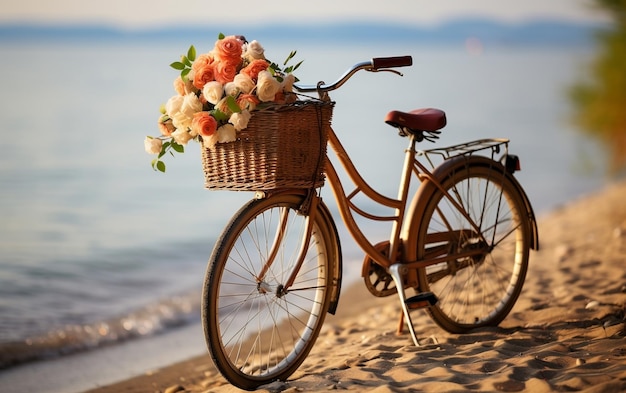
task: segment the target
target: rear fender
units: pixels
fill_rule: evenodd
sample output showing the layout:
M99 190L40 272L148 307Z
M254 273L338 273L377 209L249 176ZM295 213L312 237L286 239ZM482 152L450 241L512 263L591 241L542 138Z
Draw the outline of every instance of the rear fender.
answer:
M523 201L527 218L529 223L530 245L533 250L539 250L538 229L534 212L528 196L516 178L500 163L483 156L458 156L445 161L433 171L433 177L440 182L444 181L446 176L469 165L476 166L490 167L502 173L513 184ZM424 179L413 198L407 211L403 234L403 242L407 242L416 241L421 219L421 213L432 195L438 189L433 181L429 179ZM417 260L418 256L416 254L417 244L407 244L405 250L411 255L406 255L407 260Z

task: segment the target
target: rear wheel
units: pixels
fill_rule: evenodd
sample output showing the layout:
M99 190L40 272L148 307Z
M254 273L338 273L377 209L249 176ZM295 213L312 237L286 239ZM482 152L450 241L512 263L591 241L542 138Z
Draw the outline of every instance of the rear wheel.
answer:
M229 382L242 389L253 389L264 384L289 377L305 359L314 344L329 308L332 286L332 269L337 257L338 245L335 233L323 214L317 214L308 243L308 252L292 286L288 288L284 286L293 271L307 227L307 217L298 213L303 197L296 195L280 195L264 199L251 201L235 215L216 244L210 259L204 284L202 317L208 349L218 369ZM262 270L269 260L269 267L264 274Z
M441 184L451 198L435 187L426 204L417 240L418 248L418 259L437 259L442 261L418 270L418 279L421 292L433 292L438 297L438 303L428 309L434 321L445 330L454 333L463 333L473 328L484 326L495 326L506 317L514 305L522 289L527 270L530 245L529 225L524 202L515 185L499 167L469 164L450 173ZM463 215L454 205L462 207L467 216Z

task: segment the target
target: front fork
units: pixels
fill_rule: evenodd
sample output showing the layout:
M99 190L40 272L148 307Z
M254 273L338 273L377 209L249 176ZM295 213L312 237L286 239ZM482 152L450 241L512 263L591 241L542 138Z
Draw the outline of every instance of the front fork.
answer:
M287 293L289 289L293 284L307 255L316 214L320 200L321 199L314 190L310 190L302 205L298 214L305 214L305 230L301 240L297 261L287 281L282 284L277 290L276 296L281 297ZM259 290L263 290L263 284L265 281L265 276L274 262L284 238L291 209L285 208L281 213L277 230L269 253L266 261L256 278Z

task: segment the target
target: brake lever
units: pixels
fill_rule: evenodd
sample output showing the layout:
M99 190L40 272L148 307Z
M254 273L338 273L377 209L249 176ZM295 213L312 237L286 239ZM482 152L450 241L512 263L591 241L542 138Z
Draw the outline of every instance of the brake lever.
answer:
M381 72L385 71L393 73L400 76L404 76L403 73L400 72L394 69L382 68L384 69L366 69L367 71L372 72Z

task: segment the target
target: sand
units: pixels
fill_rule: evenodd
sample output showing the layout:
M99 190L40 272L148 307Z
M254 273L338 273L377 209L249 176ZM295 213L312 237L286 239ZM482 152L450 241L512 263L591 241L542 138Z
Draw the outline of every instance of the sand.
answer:
M400 313L397 297L378 298L372 297L361 282L344 289L337 314L328 318L315 347L303 365L285 382L277 382L258 388L262 392L312 392L338 389L381 393L410 391L439 392L467 391L520 392L584 391L589 392L626 392L626 347L625 316L626 290L626 181L589 196L574 201L559 209L539 218L540 252L532 252L529 270L523 292L511 313L497 328L480 329L464 335L449 334L433 323L425 312L419 318L418 336L423 346L413 346L408 333L397 335L396 330ZM88 393L175 392L240 392L219 376L207 354L108 386L93 389Z

